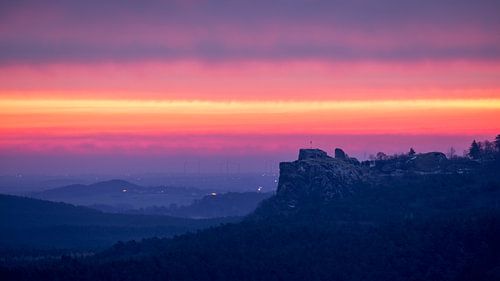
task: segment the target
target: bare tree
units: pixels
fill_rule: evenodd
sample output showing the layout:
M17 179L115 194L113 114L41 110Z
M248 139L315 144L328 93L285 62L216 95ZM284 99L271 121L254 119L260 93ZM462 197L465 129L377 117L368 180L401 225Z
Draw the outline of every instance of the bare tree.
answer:
M454 147L450 147L447 154L448 159L452 159L456 157L456 151Z

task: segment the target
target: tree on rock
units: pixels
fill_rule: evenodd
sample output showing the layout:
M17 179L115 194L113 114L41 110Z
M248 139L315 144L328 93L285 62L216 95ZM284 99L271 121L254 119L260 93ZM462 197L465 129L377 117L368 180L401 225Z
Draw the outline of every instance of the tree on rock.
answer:
M494 141L495 147L497 152L500 152L500 134L498 135L497 135Z
M478 143L474 140L471 145L469 149L469 151L468 156L473 159L479 159L481 154L481 148Z

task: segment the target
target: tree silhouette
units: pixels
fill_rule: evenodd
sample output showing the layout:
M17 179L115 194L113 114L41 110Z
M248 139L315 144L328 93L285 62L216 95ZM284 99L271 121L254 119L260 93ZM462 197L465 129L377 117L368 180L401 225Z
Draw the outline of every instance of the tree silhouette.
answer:
M451 159L455 158L456 154L456 151L454 147L450 147L450 149L448 151L447 155L449 159Z
M479 145L476 141L477 140L473 140L473 141L469 149L469 153L468 154L470 158L475 159L480 159L481 149Z
M378 152L376 155L376 159L379 160L387 160L388 156L384 153L382 152Z
M487 140L484 141L479 143L480 148L482 153L486 156L490 156L494 154L496 150L496 146L495 143L491 142Z
M500 152L500 134L498 135L497 135L494 141L495 147L497 152Z
M410 148L408 155L410 156L414 156L416 153L414 149L412 148Z

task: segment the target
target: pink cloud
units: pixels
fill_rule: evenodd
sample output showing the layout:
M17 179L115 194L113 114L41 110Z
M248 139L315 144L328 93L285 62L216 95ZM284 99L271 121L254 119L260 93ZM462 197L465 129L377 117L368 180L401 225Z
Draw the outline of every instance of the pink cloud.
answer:
M213 65L190 61L174 63L140 63L87 65L75 64L54 64L34 67L22 66L5 66L0 68L0 96L49 97L85 97L195 99L249 100L256 99L331 99L416 98L499 97L500 81L498 77L500 65L495 63L478 63L459 61L451 62L393 63L369 62L331 64L318 61L292 61L284 63L256 62L224 63Z

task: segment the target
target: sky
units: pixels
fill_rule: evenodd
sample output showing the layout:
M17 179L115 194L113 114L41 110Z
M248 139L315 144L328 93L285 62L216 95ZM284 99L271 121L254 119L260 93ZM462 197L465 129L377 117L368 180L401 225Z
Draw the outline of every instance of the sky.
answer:
M44 1L0 1L0 167L1 173L75 173L179 172L190 166L200 165L203 172L217 172L223 163L233 163L245 171L266 171L273 162L294 160L300 147L319 147L331 153L335 147L342 147L348 154L364 159L377 152L398 153L407 151L412 147L421 152L454 148L461 153L473 139L491 139L500 132L500 3L492 0L432 0L410 1L392 0L310 1L216 1L50 0Z

